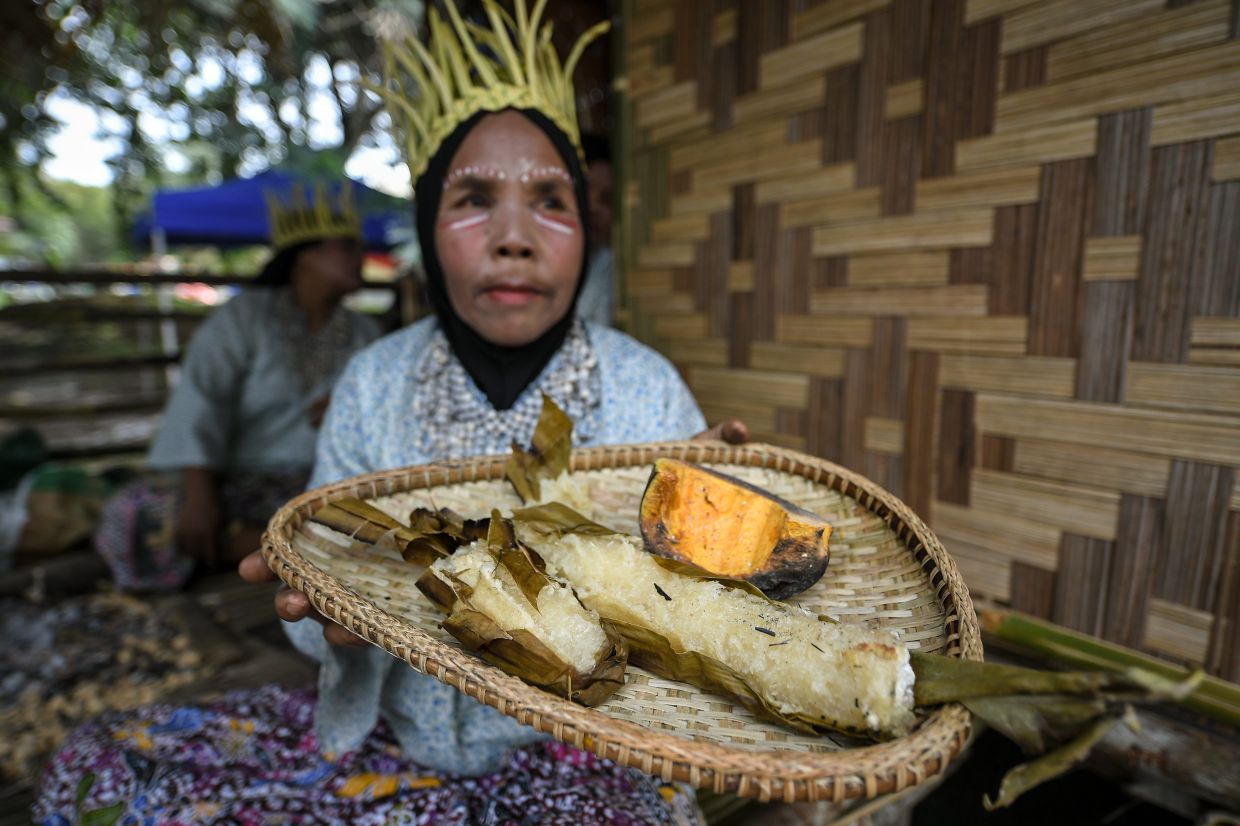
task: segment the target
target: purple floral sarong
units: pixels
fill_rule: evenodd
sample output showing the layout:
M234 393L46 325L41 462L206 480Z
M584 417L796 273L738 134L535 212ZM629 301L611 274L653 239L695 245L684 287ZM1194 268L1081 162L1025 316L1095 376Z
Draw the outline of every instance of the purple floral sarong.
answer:
M499 773L466 779L423 769L404 758L382 723L361 748L333 763L322 757L313 730L314 692L273 687L237 692L202 706L153 705L132 712L107 714L75 731L45 768L33 813L35 822L47 826L78 823L177 826L193 824L299 824L348 824L380 826L391 824L602 826L649 826L653 824L701 824L701 815L690 792L552 740L513 751Z

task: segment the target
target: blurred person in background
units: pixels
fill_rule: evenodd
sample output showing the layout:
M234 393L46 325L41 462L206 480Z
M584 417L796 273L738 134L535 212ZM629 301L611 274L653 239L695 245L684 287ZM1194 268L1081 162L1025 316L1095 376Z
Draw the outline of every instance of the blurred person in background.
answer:
M350 357L381 334L377 323L342 306L342 299L362 286L362 228L347 187L336 197L320 186L311 197L298 188L283 200L269 193L269 216L273 254L253 285L214 311L191 340L147 461L150 473L118 492L106 506L94 542L109 566L119 589L130 591L177 590L194 574L231 569L238 559L257 547L267 520L281 504L304 488L313 462L317 432L334 383Z
M582 147L586 162L585 173L590 225L590 247L585 281L579 298L577 310L581 318L605 326L612 326L614 311L614 257L611 246L611 232L613 220L613 170L608 138L598 135L587 134L582 136Z

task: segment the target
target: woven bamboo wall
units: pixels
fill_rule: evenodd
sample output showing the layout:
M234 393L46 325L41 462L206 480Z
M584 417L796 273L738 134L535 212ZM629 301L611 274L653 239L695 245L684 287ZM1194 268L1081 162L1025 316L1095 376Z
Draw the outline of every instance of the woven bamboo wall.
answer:
M1240 679L1240 127L1240 2L1231 0L824 0L628 0L622 89L628 95L624 290L634 330L681 367L711 420L741 415L763 440L803 449L860 470L906 499L945 540L981 603L1010 605L1082 630Z

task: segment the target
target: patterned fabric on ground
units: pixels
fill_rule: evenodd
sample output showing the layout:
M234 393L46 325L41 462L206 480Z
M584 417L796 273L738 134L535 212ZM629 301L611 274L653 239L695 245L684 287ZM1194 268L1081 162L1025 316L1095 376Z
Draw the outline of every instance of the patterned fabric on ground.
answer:
M194 560L176 552L174 537L180 482L178 474L149 474L120 489L105 505L94 537L95 547L107 563L119 590L134 592L164 592L178 590L194 572ZM225 525L263 526L279 507L302 491L309 474L303 471L285 472L237 472L221 483L220 493Z
M132 713L106 715L76 731L45 770L33 815L36 823L57 826L80 822L184 825L189 824L352 824L359 826L396 824L590 826L594 824L702 826L701 814L691 793L562 744L545 742L513 751L498 772L469 779L425 770L405 758L383 724L357 752L331 763L322 758L312 730L315 702L313 693L269 687L255 691L234 693L203 707L150 706Z

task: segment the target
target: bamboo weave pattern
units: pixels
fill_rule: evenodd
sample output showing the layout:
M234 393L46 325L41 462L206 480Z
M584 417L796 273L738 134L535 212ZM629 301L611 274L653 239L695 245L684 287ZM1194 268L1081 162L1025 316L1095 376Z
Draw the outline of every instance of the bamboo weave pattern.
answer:
M630 146L624 219L625 289L633 330L677 362L712 422L741 415L762 440L821 455L871 477L906 500L944 540L979 602L1009 606L1240 681L1240 197L1240 7L1227 0L771 0L630 0L625 7L625 78Z

